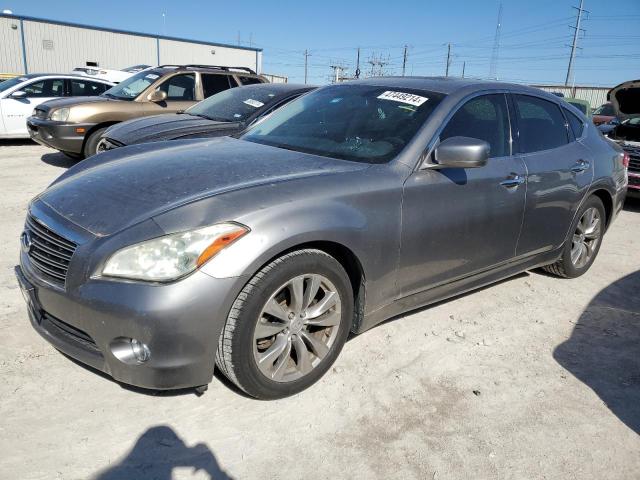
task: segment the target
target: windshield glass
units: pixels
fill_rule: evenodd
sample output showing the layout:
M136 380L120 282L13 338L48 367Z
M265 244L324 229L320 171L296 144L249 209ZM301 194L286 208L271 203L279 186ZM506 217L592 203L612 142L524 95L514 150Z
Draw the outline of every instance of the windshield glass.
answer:
M104 96L126 100L133 100L150 85L163 75L160 71L143 71L128 78L103 93Z
M259 111L269 107L275 101L276 93L276 89L260 86L245 86L226 90L212 96L186 110L187 114L202 116L214 120L226 122L240 122L244 121L249 117Z
M17 77L0 82L0 92L7 90L29 79L27 78L29 77L19 76L21 77Z
M346 84L326 87L299 98L278 110L244 134L241 138L248 141L335 158L370 163L385 163L398 154L410 141L445 95L438 93L402 88Z
M596 115L611 116L615 116L615 113L612 105L610 104L603 104L595 110L593 114Z

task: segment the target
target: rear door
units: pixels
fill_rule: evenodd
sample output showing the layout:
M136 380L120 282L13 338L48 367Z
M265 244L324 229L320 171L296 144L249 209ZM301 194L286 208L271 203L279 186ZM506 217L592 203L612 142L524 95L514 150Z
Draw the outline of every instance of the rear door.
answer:
M18 89L27 93L26 98L16 99L9 97L0 100L2 103L1 108L5 125L6 133L10 135L23 135L28 136L28 132L26 126L26 120L31 114L36 106L48 100L64 96L65 85L64 84L65 80L61 78L48 78L50 79L34 80Z
M399 277L401 295L405 296L485 270L514 258L523 216L525 199L525 168L522 159L511 154L510 121L506 93L479 95L468 100L455 112L439 135L440 141L455 136L465 136L487 141L491 148L491 157L483 168L452 168L436 170L420 170L413 173L405 183L402 211L402 244Z
M576 140L560 107L557 103L532 95L515 94L512 96L520 157L526 165L528 173L527 182L527 198L523 227L517 250L518 255L525 255L553 249L560 246L564 241L575 213L593 179L593 160L589 150L580 140Z
M82 78L76 79L67 79L67 92L66 96L74 97L83 96L97 96L111 87L109 85L91 80Z

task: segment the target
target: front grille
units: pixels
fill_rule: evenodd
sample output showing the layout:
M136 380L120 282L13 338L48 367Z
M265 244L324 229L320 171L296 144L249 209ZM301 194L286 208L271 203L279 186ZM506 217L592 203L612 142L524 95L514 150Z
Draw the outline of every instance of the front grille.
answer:
M55 282L65 284L67 273L70 260L77 246L76 244L55 233L29 214L26 221L25 231L28 235L29 245L28 256L33 267L41 273Z
M633 187L640 188L640 177L633 176L629 176L628 179L628 185Z
M628 170L632 171L636 171L640 172L640 146L631 146L626 144L622 146L630 158Z

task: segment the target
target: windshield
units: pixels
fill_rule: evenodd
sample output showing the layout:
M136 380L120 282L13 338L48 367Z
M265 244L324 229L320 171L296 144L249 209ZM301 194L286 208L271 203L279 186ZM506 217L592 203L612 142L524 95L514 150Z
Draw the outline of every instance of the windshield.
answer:
M603 104L595 110L593 114L596 115L611 116L615 116L615 113L612 105L610 104Z
M186 113L193 115L202 116L214 120L226 122L240 122L244 121L252 115L267 108L274 103L277 95L276 89L265 86L245 86L226 90L212 96L186 110Z
M133 100L150 85L163 75L160 71L143 71L128 78L103 93L104 96L126 100Z
M29 77L19 76L21 77L16 77L0 82L0 92L2 92L11 88L29 79L27 78Z
M241 138L248 141L335 158L371 163L385 163L398 154L411 140L444 96L438 93L402 88L346 84L326 87L299 98L278 110L244 134Z

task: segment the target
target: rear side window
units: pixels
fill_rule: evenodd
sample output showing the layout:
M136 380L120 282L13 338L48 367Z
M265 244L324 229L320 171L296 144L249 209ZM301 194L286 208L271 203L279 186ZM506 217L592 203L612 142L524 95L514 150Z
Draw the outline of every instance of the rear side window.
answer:
M32 83L20 89L27 93L27 98L43 98L60 97L64 96L64 79L46 79L48 80L43 80Z
M201 73L204 97L207 98L217 93L237 86L231 75L217 74L202 74Z
M565 120L560 109L556 104L534 96L514 95L518 120L520 148L522 153L528 153L556 148L568 143L568 132Z
M167 100L180 101L193 101L195 98L195 74L182 74L180 75L176 75L170 78L161 85L158 90L167 92Z
M490 144L490 154L492 158L510 155L510 133L508 111L505 96L501 94L493 94L473 98L461 107L452 117L440 136L440 141L457 136L464 136L484 140Z
M70 85L70 89L69 96L95 96L101 94L109 88L111 88L107 85L82 79L69 79Z
M239 82L243 85L248 85L262 83L259 78L254 77L242 76L238 76Z
M564 109L565 114L567 118L571 129L576 139L580 138L582 136L585 126L582 120L577 116L571 112L566 109Z

